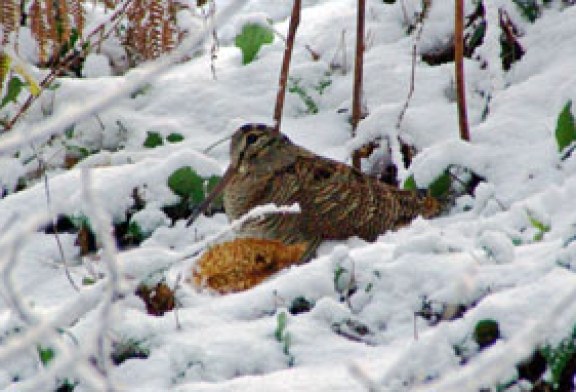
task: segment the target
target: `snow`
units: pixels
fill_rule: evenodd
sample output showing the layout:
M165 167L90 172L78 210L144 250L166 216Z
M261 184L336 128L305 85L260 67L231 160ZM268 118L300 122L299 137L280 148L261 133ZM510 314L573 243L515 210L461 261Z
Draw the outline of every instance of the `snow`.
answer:
M9 133L0 135L0 380L0 391L33 390L66 379L80 381L74 391L104 390L108 386L125 391L365 391L370 384L389 391L422 390L459 391L498 386L516 378L516 366L538 347L569 337L576 322L575 290L576 284L576 156L560 159L554 136L558 113L569 99L576 100L576 8L554 3L531 25L508 0L485 2L488 26L484 43L475 53L481 58L466 60L467 97L472 141L459 140L452 64L433 66L417 61L414 94L400 125L396 126L409 91L413 38L404 32L422 3L416 0L395 2L368 1L364 92L369 113L354 138L349 135L356 3L351 0L305 0L290 72L318 105L318 114L309 114L298 95L287 93L282 129L293 141L321 155L348 163L351 150L376 137L384 141L380 159L401 163L397 137L414 144L419 150L410 168L398 170L402 181L412 174L419 187L426 187L446 170L469 169L484 179L473 195L461 195L443 216L428 220L419 218L400 230L384 233L372 244L356 238L323 243L313 261L281 271L248 291L223 296L191 286L186 280L203 249L231 237L241 221L229 223L223 213L200 217L188 228L183 219L172 222L161 208L179 202L166 180L177 169L188 165L203 177L222 174L229 162L227 141L204 153L205 148L247 122L271 123L284 44L278 37L262 48L254 62L244 66L232 39L245 22L268 24L283 35L287 31L291 2L217 0L220 44L214 80L210 70L209 33L191 14L179 14L180 23L190 28L191 37L177 53L116 76L117 42L107 42L101 53L88 56L82 79L65 78ZM96 206L100 211L98 239L105 247L93 255L81 256L75 233L60 232L61 250L52 235L41 230L55 215L93 216ZM418 44L419 54L451 40L453 2L434 2ZM501 66L497 7L503 7L524 34L519 38L527 54L506 73ZM133 292L138 283L162 281L176 290L178 309L157 317L149 315ZM110 240L110 222L122 222L134 203L134 189L147 206L130 217L149 236L137 247L118 250ZM131 358L117 366L103 361L113 342L134 340L150 352L147 358ZM502 337L494 346L480 351L472 336L477 322L488 319L497 321ZM71 169L61 169L69 144L95 151ZM149 132L183 135L184 141L149 148L142 147ZM460 306L467 307L463 316L430 322L421 315L426 305L438 313ZM245 220L276 211L296 213L299 206L268 206L253 211ZM57 354L49 366L42 367L36 346L53 347ZM288 349L275 335L281 313L287 314ZM287 309L300 296L313 304L310 311L292 315ZM48 165L49 204L43 178L36 175L38 153ZM106 17L100 8L87 6L88 25L95 26ZM27 32L20 38L24 63L35 57ZM330 65L346 50L346 69L331 71ZM363 325L369 332L351 339L352 325ZM80 292L66 278L61 251ZM326 77L331 82L321 93L313 87ZM305 44L322 56L313 62ZM96 357L108 376L91 365ZM60 136L73 124L73 137ZM88 277L97 278L94 285L81 284ZM16 104L4 109L15 115ZM474 1L465 1L469 13Z

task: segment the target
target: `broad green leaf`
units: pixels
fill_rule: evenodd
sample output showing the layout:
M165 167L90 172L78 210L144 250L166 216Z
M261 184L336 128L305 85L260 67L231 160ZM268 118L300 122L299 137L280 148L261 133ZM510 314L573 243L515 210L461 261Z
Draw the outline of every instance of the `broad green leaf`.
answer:
M519 9L521 13L529 22L533 23L537 19L540 14L540 11L538 3L536 0L513 0Z
M235 45L242 50L243 62L244 65L248 64L254 60L262 45L272 43L274 38L273 32L270 29L260 25L251 23L244 26L240 35L237 35L235 39Z
M181 134L177 133L170 133L166 138L167 141L171 143L175 143L180 142L185 139L184 138Z
M574 333L572 336L564 339L555 347L549 345L542 348L540 351L546 360L552 376L553 387L557 388L561 378L562 374L576 352L576 348L574 342Z
M410 175L404 182L403 187L404 189L409 190L417 190L417 186L413 175Z
M144 147L150 148L154 148L164 144L164 142L162 136L157 132L151 132L149 131L146 139L143 144Z
M477 344L482 348L487 347L495 343L496 340L500 338L500 334L499 327L498 323L494 320L489 319L485 319L479 321L476 325L474 331L474 339Z
M146 237L138 223L134 221L131 221L128 226L128 228L127 235L131 238L139 242L143 240Z
M48 347L43 347L39 345L38 344L37 349L41 363L45 366L46 366L52 361L55 356L54 350L52 348Z
M450 188L451 184L451 180L450 176L447 171L446 171L433 182L430 185L428 189L431 196L436 197L440 197L445 196L448 192Z
M572 143L576 138L576 128L574 116L571 112L571 105L573 101L569 100L564 107L558 116L555 134L559 152Z
M15 102L22 89L26 85L18 77L14 76L10 80L8 84L6 93L0 104L0 109L6 105L10 102Z
M204 180L191 168L189 166L180 168L173 172L168 179L168 185L174 193L184 198L189 198L190 201L197 204L204 200L204 192L203 188Z
M24 78L28 87L28 89L33 96L37 96L41 93L41 88L32 74L22 65L16 64L14 67L14 71Z

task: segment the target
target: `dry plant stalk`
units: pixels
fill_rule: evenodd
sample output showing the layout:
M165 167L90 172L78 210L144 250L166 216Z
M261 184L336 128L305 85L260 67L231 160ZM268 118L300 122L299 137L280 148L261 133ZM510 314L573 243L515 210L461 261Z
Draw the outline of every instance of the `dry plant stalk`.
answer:
M363 73L363 60L365 45L364 39L365 23L365 0L358 0L357 19L356 49L355 58L354 79L353 90L352 113L351 124L352 122L352 136L355 137L357 127L363 115L362 110L362 95ZM352 158L352 166L359 170L361 169L360 154L360 150L354 150Z
M464 7L463 0L455 0L455 21L454 38L455 60L455 71L456 87L457 103L460 135L461 139L468 141L470 140L469 128L467 116L467 112L465 90L464 65Z
M281 71L279 81L279 85L273 119L275 124L274 128L275 132L280 132L281 126L281 121L284 104L286 87L288 78L290 64L294 43L296 33L300 20L301 0L294 0L288 34L286 41Z
M307 248L307 243L300 243L292 245L287 245L280 241L276 240L249 238L243 238L217 245L206 251L194 267L191 282L198 287L208 287L221 293L227 293L240 291L248 289L258 284L266 278L286 267L298 263Z

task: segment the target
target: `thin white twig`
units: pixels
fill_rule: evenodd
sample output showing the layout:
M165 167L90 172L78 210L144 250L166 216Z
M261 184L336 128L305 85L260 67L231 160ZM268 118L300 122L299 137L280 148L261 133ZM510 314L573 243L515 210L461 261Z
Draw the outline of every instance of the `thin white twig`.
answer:
M239 218L233 221L227 226L219 232L205 239L199 243L193 245L190 250L185 251L185 256L181 259L184 259L196 256L200 251L211 244L216 242L222 237L231 232L239 230L244 225L248 222L262 218L266 215L275 214L293 214L300 213L300 207L298 203L295 203L289 206L278 206L275 204L272 203L255 207Z
M103 302L99 320L100 320L97 337L97 347L100 366L102 366L103 375L106 379L106 391L112 391L116 390L108 376L111 362L107 354L106 343L106 334L112 324L112 309L116 298L120 297L123 284L121 275L117 259L117 249L115 241L112 235L113 229L110 216L95 197L91 184L91 169L82 168L82 193L87 207L91 211L85 211L86 215L90 217L91 226L98 235L98 239L102 243L103 249L103 253L102 257L107 268L107 280L106 278L107 289L102 302Z

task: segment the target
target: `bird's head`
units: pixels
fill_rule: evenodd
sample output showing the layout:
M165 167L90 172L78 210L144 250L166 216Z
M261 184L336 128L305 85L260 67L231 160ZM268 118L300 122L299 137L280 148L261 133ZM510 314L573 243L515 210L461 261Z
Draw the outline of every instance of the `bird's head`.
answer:
M256 163L260 161L264 162L269 160L274 156L285 153L283 148L291 145L290 140L284 135L276 131L271 127L264 124L246 124L239 128L232 136L230 147L230 167L239 168L244 165Z

